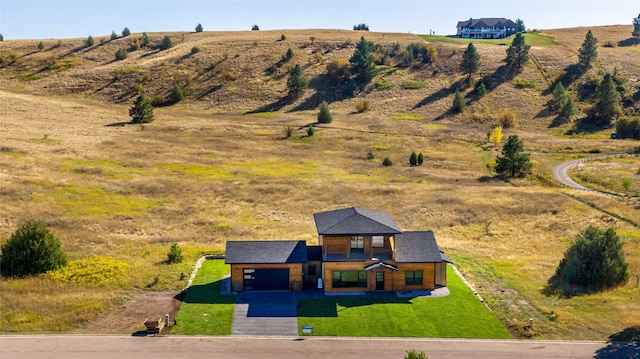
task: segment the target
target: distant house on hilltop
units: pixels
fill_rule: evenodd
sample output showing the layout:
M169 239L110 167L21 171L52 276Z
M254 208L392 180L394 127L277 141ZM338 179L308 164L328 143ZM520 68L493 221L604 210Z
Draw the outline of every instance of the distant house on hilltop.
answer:
M486 18L474 19L470 18L469 20L459 21L457 25L457 36L461 38L478 39L499 39L516 33L517 25L516 23L508 19L502 18Z

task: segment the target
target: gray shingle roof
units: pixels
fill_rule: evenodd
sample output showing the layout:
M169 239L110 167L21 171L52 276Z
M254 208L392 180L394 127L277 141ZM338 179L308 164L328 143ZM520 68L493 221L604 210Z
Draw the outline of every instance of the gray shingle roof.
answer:
M225 264L272 264L295 263L307 263L307 250L305 241L283 241L276 240L272 241L228 241L226 245Z
M518 26L511 20L504 18L481 18L479 19L471 19L463 21L459 21L457 25L458 28L468 27L470 28L483 27L500 27L514 28Z
M318 234L323 235L364 235L387 234L395 234L402 233L398 226L387 213L354 207L313 214Z
M446 261L450 262L450 259L441 253L440 249L437 244L435 237L432 231L416 231L414 232L406 232L395 235L396 255L396 262L400 263L441 262Z

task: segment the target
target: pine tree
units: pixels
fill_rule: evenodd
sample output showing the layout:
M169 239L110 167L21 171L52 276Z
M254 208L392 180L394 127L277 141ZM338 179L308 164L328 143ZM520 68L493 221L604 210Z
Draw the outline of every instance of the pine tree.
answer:
M612 75L607 73L599 85L596 91L596 102L594 106L592 116L598 125L610 126L615 119L620 116L622 112L620 106L620 96L616 89L616 87Z
M90 47L94 45L94 39L90 34L85 42L85 45L88 47Z
M168 35L164 37L160 46L161 51L162 50L166 50L173 47L174 46L171 38Z
M112 31L112 33L110 37L111 40L114 40L118 38L118 35L114 32L116 31Z
M203 32L203 26L199 23L195 28L195 30L197 33L202 32Z
M495 170L500 175L515 178L519 178L523 177L530 172L532 166L529 153L524 152L524 145L517 135L511 135L503 147L502 152L502 156L497 158Z
M125 27L122 32L122 36L125 37L129 36L131 33L128 27Z
M370 82L376 74L373 52L374 48L374 44L368 41L362 36L360 40L356 45L356 49L349 61L351 64L351 73L354 74L356 82L359 84L366 84Z
M469 43L468 46L463 55L462 60L460 67L463 73L467 74L470 80L471 76L479 70L481 63L480 56L477 52L475 47L473 43Z
M41 51L44 49L44 43L41 41L40 41L37 46L38 50Z
M526 31L526 27L525 26L524 21L518 18L516 21L516 32L524 32Z
M42 273L60 268L65 266L67 262L66 254L62 250L60 241L48 228L46 224L40 221L28 221L21 224L16 231L11 236L9 240L0 245L0 271L2 275L13 276L24 276Z
M484 85L484 81L479 81L476 86L476 90L477 94L479 97L483 97L487 92L487 89L485 83Z
M142 37L140 42L140 46L142 47L146 47L150 45L151 41L147 33L145 32L143 32Z
M421 152L418 154L417 161L417 165L420 166L423 164L424 160L424 156Z
M328 107L328 103L325 101L323 101L320 107L320 110L317 119L319 123L327 124L332 122L332 116L330 112Z
M549 280L552 284L565 290L567 295L574 291L566 286L577 286L580 291L600 291L618 286L627 282L629 276L628 267L622 246L622 242L613 228L609 228L604 231L594 226L590 226L578 234L575 241L567 250L557 268L554 276Z
M579 51L579 64L585 67L589 67L593 61L597 60L597 40L592 33L590 29L586 35L585 39Z
M418 161L417 160L417 154L414 152L412 152L409 159L410 166L416 166Z
M526 45L524 36L520 33L517 33L512 43L506 51L507 55L505 60L507 64L518 69L520 69L524 64L528 62L529 58L528 52L531 46L530 45Z
M456 89L456 90L453 101L451 111L454 113L462 113L464 110L466 106L465 100L459 91L459 89Z
M568 121L571 121L571 118L575 115L576 111L574 103L571 97L572 96L567 95L567 99L562 107L560 114Z
M129 110L129 114L132 119L131 123L148 123L154 121L153 108L151 102L147 100L143 93L136 98L133 105Z
M558 110L562 108L565 104L568 98L567 92L561 82L557 82L559 83L554 87L553 92L553 98L550 102L550 107L554 110Z
M289 95L295 98L302 96L305 92L308 86L308 82L303 75L301 66L297 64L291 69L287 83L287 87Z
M640 40L640 15L639 13L638 17L633 19L633 28L632 35L635 39Z

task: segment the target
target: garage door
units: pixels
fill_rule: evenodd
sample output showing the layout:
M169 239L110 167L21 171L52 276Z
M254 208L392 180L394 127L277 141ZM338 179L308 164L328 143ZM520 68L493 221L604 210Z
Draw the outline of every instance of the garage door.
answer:
M244 291L265 290L289 290L289 268L270 268L268 269L244 269Z

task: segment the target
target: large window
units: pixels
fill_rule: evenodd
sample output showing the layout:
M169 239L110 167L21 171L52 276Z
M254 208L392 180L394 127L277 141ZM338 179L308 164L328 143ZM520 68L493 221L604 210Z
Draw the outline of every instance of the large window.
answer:
M366 288L367 284L366 271L333 271L333 288Z
M384 236L372 236L372 247L377 248L383 248L384 246Z
M421 271L409 271L407 272L406 273L406 285L419 285L423 284L423 272Z
M352 236L351 239L351 251L354 252L364 252L364 237L362 236Z

